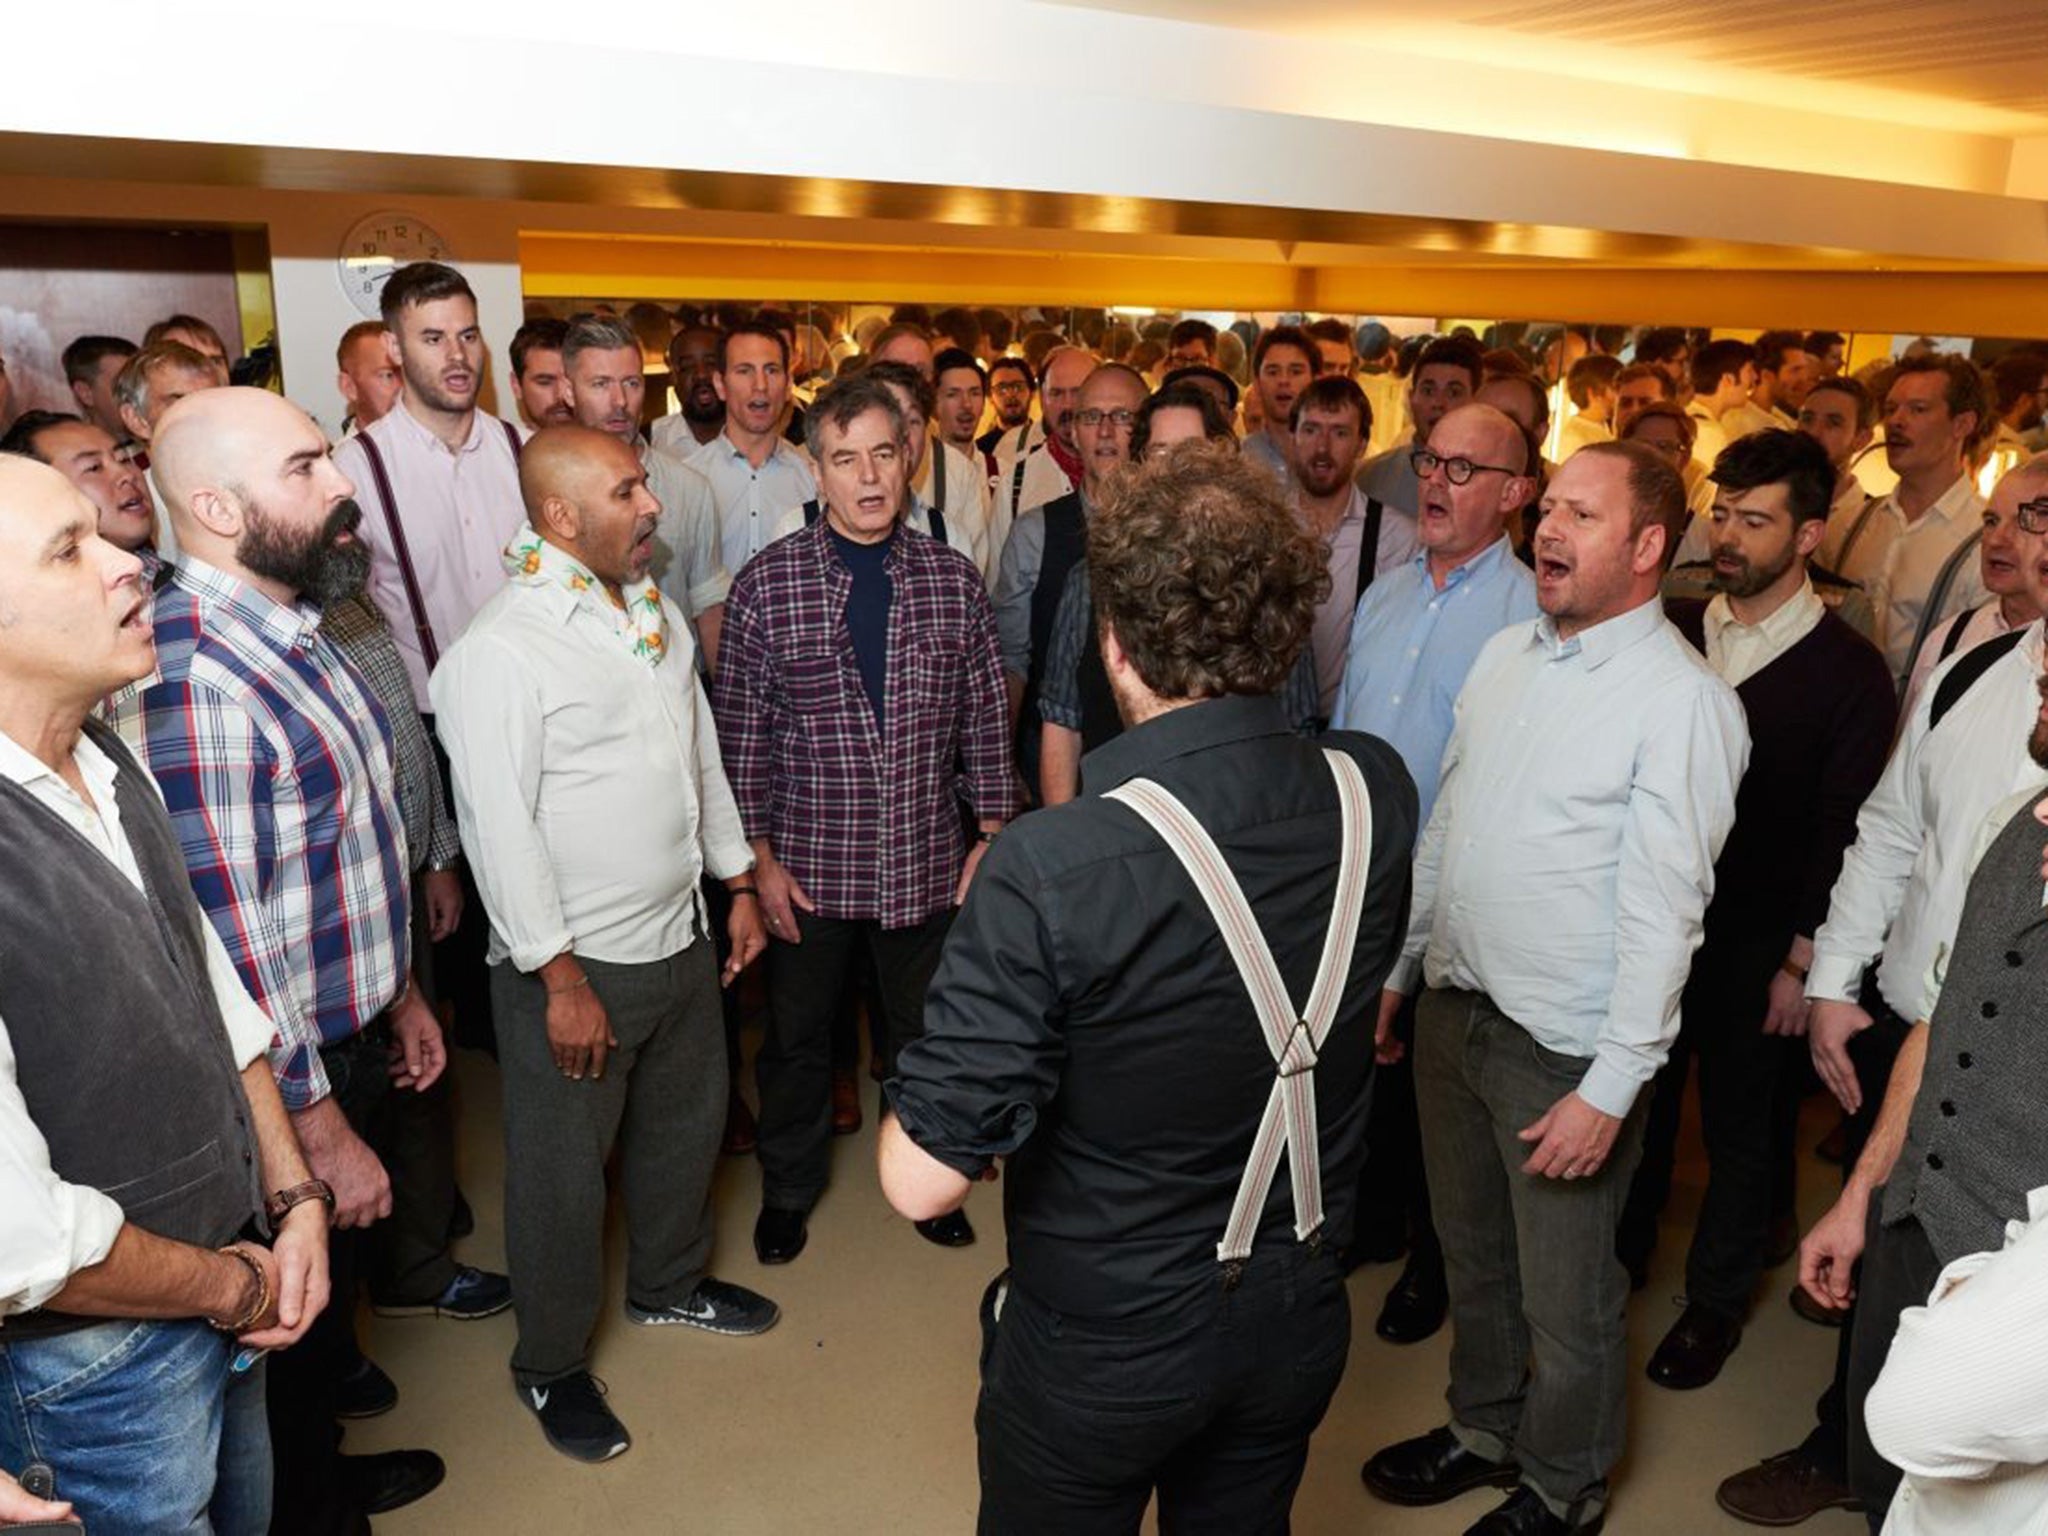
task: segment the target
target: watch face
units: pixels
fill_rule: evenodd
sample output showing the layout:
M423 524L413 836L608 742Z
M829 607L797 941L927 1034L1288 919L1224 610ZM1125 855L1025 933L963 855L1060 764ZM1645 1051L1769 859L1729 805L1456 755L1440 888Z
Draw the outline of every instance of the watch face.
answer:
M416 216L396 210L369 215L352 227L341 243L337 270L343 290L365 318L379 318L382 286L399 266L422 260L448 262L452 260L446 243L434 229Z

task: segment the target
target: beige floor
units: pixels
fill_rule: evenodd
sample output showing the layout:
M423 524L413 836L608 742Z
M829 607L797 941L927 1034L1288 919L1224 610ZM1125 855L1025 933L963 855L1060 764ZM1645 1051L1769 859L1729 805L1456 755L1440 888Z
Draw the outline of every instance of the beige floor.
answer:
M633 1328L617 1309L623 1281L615 1210L611 1302L595 1343L594 1366L636 1442L627 1456L593 1469L553 1453L513 1393L505 1365L514 1331L510 1313L479 1323L366 1319L365 1342L402 1388L397 1411L349 1430L352 1450L429 1444L448 1460L448 1482L427 1501L376 1521L380 1533L701 1533L705 1536L971 1532L975 1510L975 1301L1000 1261L1000 1207L992 1189L971 1201L983 1241L959 1253L934 1250L886 1208L875 1185L868 1134L837 1143L836 1183L813 1217L809 1249L793 1266L765 1271L750 1252L759 1176L752 1160L727 1160L721 1187L717 1273L770 1294L785 1310L779 1327L753 1341ZM1608 1530L1616 1536L1675 1536L1750 1529L1719 1514L1711 1494L1721 1476L1799 1440L1831 1364L1834 1335L1795 1319L1784 1303L1791 1269L1771 1279L1743 1345L1717 1384L1697 1394L1670 1394L1632 1377L1628 1458L1620 1470ZM1483 1492L1434 1510L1395 1510L1366 1496L1356 1475L1363 1454L1441 1421L1447 1335L1405 1350L1379 1342L1370 1325L1396 1269L1387 1265L1354 1276L1356 1335L1348 1373L1314 1443L1293 1518L1296 1532L1425 1536L1461 1532L1492 1505ZM480 1223L463 1256L485 1266L502 1262L495 1068L486 1058L461 1052L464 1178ZM1638 1367L1675 1314L1684 1235L1705 1174L1690 1132L1654 1281L1631 1309L1632 1344ZM1803 1169L1802 1204L1810 1221L1836 1182L1832 1169ZM1833 1513L1801 1528L1813 1536L1853 1536L1862 1519ZM1806 1146L1827 1123L1813 1104Z

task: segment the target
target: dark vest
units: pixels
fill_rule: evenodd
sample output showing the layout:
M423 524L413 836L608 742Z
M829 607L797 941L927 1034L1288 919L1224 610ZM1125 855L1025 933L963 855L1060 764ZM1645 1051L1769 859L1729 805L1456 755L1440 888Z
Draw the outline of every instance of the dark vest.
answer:
M117 767L116 805L148 894L138 891L76 832L19 784L0 778L0 845L7 849L6 874L0 881L0 1002L30 1119L47 1141L53 1170L68 1183L96 1188L118 1202L129 1222L157 1236L206 1247L224 1245L261 1213L262 1199L250 1113L205 963L204 916L189 884L186 863L163 804L127 749L109 729L89 720L85 730ZM7 1337L57 1331L96 1322L40 1311L7 1319Z
M1036 746L1039 722L1037 701L1053 627L1068 573L1086 557L1087 514L1081 493L1073 492L1039 508L1046 529L1040 568L1030 599L1029 624L1031 651L1019 720L1018 747L1030 782L1036 786Z
M2027 1192L2048 1182L2048 1015L2039 978L2048 962L2048 913L2042 906L2041 854L2045 836L2029 801L2008 821L1973 873L1930 1028L1926 1061L1901 1154L1883 1193L1882 1219L1889 1225L1917 1217L1940 1263L2003 1246L2005 1222L2027 1216Z

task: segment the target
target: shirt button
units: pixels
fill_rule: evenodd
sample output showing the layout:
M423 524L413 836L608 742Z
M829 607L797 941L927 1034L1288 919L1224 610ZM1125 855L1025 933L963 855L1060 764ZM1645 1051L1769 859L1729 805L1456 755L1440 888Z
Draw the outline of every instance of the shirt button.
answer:
M1926 1163L1929 1168L1939 1172L1944 1166L1942 1158L1937 1153L1929 1152L1926 1158Z
M1973 1066L1973 1058L1970 1052L1965 1051L1958 1054L1957 1061L1959 1068L1967 1070Z
M2005 962L2009 967L2016 968L2021 967L2024 963L2024 956L2019 951L2007 951L2004 956Z
M1941 1114L1945 1117L1954 1117L1957 1111L1953 1101L1943 1100L1939 1106Z
M1992 1001L1985 1001L1981 1006L1980 1011L1983 1018L1994 1019L1998 1017L1999 1011L1997 1004Z

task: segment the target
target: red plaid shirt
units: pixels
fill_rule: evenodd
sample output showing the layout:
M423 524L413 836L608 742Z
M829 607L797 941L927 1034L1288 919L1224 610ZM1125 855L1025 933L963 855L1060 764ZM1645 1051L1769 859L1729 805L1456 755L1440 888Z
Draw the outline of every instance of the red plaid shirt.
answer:
M724 764L749 840L765 838L825 918L877 920L889 928L918 924L950 905L966 855L960 803L985 820L1007 820L1018 808L1007 748L1007 708L993 610L981 578L967 557L913 530L898 529L885 563L894 590L888 616L883 719L879 725L862 687L844 615L852 578L831 547L826 519L767 546L743 568L727 599L713 698Z

